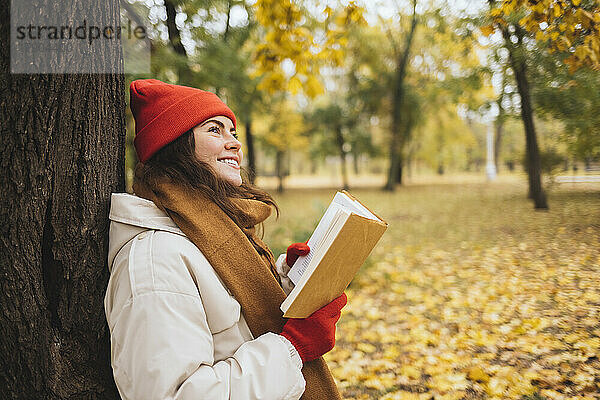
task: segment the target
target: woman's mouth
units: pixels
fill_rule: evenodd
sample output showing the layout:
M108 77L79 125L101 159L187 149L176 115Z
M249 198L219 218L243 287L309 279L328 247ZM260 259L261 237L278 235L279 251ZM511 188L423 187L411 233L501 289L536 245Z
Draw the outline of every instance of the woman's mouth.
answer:
M227 158L223 158L225 159L218 159L217 161L228 165L236 169L240 169L240 167L237 161L233 159Z

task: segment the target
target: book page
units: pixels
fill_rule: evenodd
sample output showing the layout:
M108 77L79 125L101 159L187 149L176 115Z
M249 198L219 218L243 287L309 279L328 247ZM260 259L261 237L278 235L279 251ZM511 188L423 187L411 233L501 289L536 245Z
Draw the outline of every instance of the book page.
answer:
M347 196L343 193L338 192L339 196L336 194L333 201L338 203L347 209L354 212L359 215L363 216L363 217L375 220L381 220L376 216L369 210L359 202Z
M309 253L305 256L300 256L289 271L288 276L292 282L296 285L307 268L316 252L320 246L322 241L338 211L342 209L342 205L336 202L332 202L322 217L313 233L307 243L310 249Z

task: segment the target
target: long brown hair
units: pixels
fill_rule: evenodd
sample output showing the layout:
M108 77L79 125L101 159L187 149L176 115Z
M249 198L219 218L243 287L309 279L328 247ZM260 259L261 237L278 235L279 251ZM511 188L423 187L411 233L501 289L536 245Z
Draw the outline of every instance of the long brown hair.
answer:
M191 189L199 189L213 201L241 228L247 227L249 223L245 214L230 198L244 198L258 200L275 208L278 219L280 210L271 195L247 182L247 173L242 167L242 185L237 186L219 177L213 167L197 158L195 152L195 142L193 130L189 130L178 138L161 149L150 158L144 165L143 175L145 180L150 180L158 178L167 178L180 183Z

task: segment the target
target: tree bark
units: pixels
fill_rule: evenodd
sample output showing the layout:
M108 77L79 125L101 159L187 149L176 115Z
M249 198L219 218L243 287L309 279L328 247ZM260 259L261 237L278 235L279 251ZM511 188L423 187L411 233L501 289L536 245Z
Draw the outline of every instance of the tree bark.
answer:
M497 173L499 170L499 166L500 148L502 144L502 138L504 131L504 119L502 113L501 113L496 121L495 126L494 152L494 161Z
M276 150L276 174L278 178L278 182L277 191L278 193L282 193L284 190L284 183L283 185L284 177L283 164L284 152L280 150Z
M175 5L171 0L164 0L167 17L166 24L168 33L169 41L176 54L180 55L182 58L181 64L177 66L179 83L184 84L191 84L192 77L191 72L187 64L188 55L186 50L181 41L181 34L176 24L176 17L177 13Z
M0 103L1 132L3 144L0 148L0 185L2 192L0 203L0 357L0 399L119 399L110 364L110 344L103 306L103 298L109 275L107 264L110 192L124 191L125 98L123 74L23 75L11 74L9 66L10 10L7 0L2 0L1 13L0 67L2 99ZM96 15L119 21L119 2L114 0L93 5ZM123 57L119 48L105 55L122 69Z
M337 143L340 156L341 168L342 184L344 190L349 190L348 177L346 161L346 153L344 149L344 140L342 132L342 128L339 124L335 127L336 143Z
M247 119L245 126L246 126L246 140L247 148L246 155L248 159L248 178L250 183L254 184L256 179L256 165L254 144L254 140L252 126L252 118L250 115Z
M498 116L495 122L494 154L494 160L496 171L499 172L499 168L500 162L499 162L501 143L502 145L502 138L504 131L504 125L506 118L506 112L502 103L504 98L507 78L506 73L506 67L504 67L502 71L502 85L501 92L496 102L499 112Z
M227 14L225 30L223 34L223 42L227 42L230 29L231 10L232 6L232 1L228 0L227 5Z
M398 169L396 177L396 184L402 185L403 171L403 163L404 165L403 157L399 156L400 160L398 163Z
M415 122L414 118L405 118L401 139L400 151L398 155L399 160L398 164L398 169L396 177L396 184L402 185L403 179L404 166L406 162L406 157L404 153L404 145L410 141L412 134Z
M513 44L510 37L510 34L506 28L502 29L505 45L509 52L509 59L516 79L518 90L521 100L521 115L526 136L526 152L529 189L529 196L533 200L535 209L548 209L547 200L541 182L541 163L539 150L533 118L533 110L527 73L527 68L525 56L525 49L523 48L522 39L524 34L519 26L516 26L517 44Z
M403 122L403 105L405 94L404 82L412 43L417 24L417 19L416 8L417 0L413 0L413 12L410 30L406 39L403 52L397 58L396 71L396 75L392 97L392 102L393 106L392 115L391 139L389 148L390 152L389 156L390 162L387 181L383 189L387 191L394 191L402 161L401 154L404 143L401 132Z

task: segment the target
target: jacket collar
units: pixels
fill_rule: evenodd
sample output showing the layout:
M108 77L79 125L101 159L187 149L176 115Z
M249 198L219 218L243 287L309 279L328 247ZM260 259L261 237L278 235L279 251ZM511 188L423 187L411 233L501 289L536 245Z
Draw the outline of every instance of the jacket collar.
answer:
M152 201L127 193L112 193L111 198L111 206L109 216L109 220L135 226L151 229L162 230L186 236L167 214L158 208Z
M108 257L108 267L112 272L112 265L115 258L118 253L124 245L139 234L150 229L171 232L179 235L186 236L166 213L159 209L152 201L127 193L112 193L109 217L110 222Z

